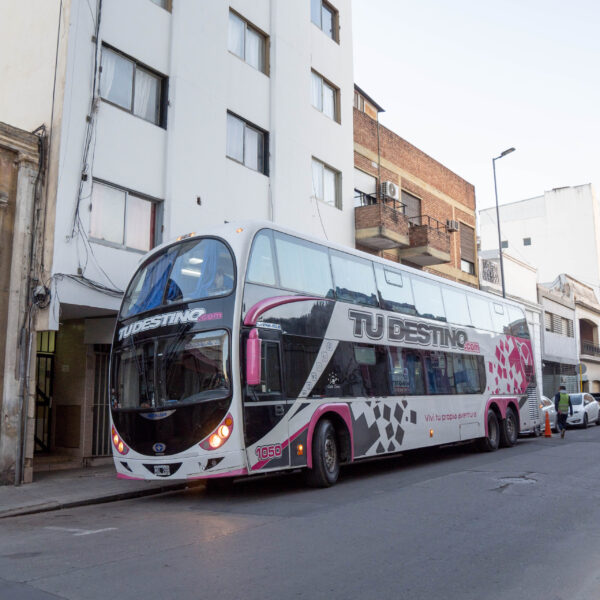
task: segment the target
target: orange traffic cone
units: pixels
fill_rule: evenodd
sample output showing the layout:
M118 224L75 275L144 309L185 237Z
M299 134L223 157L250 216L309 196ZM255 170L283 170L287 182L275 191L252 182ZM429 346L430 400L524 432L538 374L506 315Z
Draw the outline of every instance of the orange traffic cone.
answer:
M546 411L545 428L544 437L552 437L552 433L550 424L549 413L547 412Z

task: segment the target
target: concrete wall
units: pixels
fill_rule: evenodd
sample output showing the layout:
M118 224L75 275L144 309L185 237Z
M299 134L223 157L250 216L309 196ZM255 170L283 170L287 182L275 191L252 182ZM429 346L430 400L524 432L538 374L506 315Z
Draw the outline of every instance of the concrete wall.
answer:
M44 122L49 126L51 116L55 69L57 37L66 35L65 18L69 10L70 0L63 0L61 13L61 0L21 0L17 2L4 2L2 6L2 18L0 18L0 79L3 83L0 98L0 115L3 121L26 131L32 131Z

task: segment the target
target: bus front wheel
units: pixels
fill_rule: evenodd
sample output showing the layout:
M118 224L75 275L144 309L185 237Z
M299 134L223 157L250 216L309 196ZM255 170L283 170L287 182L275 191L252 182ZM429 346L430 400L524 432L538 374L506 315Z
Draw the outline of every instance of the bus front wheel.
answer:
M513 409L509 407L506 410L505 418L500 429L500 443L502 447L511 447L515 445L518 439L519 430L517 417Z
M339 475L340 466L339 461L339 452L335 429L329 420L322 420L317 424L312 441L312 468L307 470L306 477L308 485L315 487L328 487L336 483Z
M500 430L498 419L494 411L489 408L487 415L487 435L478 441L478 448L482 451L489 452L497 450L499 446Z

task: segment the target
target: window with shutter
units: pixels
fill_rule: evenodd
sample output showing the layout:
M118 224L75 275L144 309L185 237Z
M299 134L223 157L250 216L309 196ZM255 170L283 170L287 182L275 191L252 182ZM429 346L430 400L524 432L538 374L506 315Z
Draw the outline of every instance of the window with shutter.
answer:
M474 228L468 226L461 222L460 225L460 235L461 255L461 259L473 263L475 262L475 241Z
M411 222L415 225L420 225L421 205L421 200L413 195L403 190L401 192L401 201L405 206L405 214L407 218L412 218Z
M562 328L562 320L560 316L553 314L552 317L552 330L554 333L561 334L563 333Z

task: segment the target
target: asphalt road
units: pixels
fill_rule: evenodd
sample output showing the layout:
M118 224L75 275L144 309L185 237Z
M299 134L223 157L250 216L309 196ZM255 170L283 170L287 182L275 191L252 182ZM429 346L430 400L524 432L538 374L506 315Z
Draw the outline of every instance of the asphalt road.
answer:
M515 448L480 455L468 446L423 452L345 467L337 486L323 490L306 489L299 475L236 483L230 492L208 492L202 488L115 503L6 519L0 522L0 600L117 600L342 599L391 599L596 600L600 595L600 426L583 431L569 431L565 439L523 438Z

